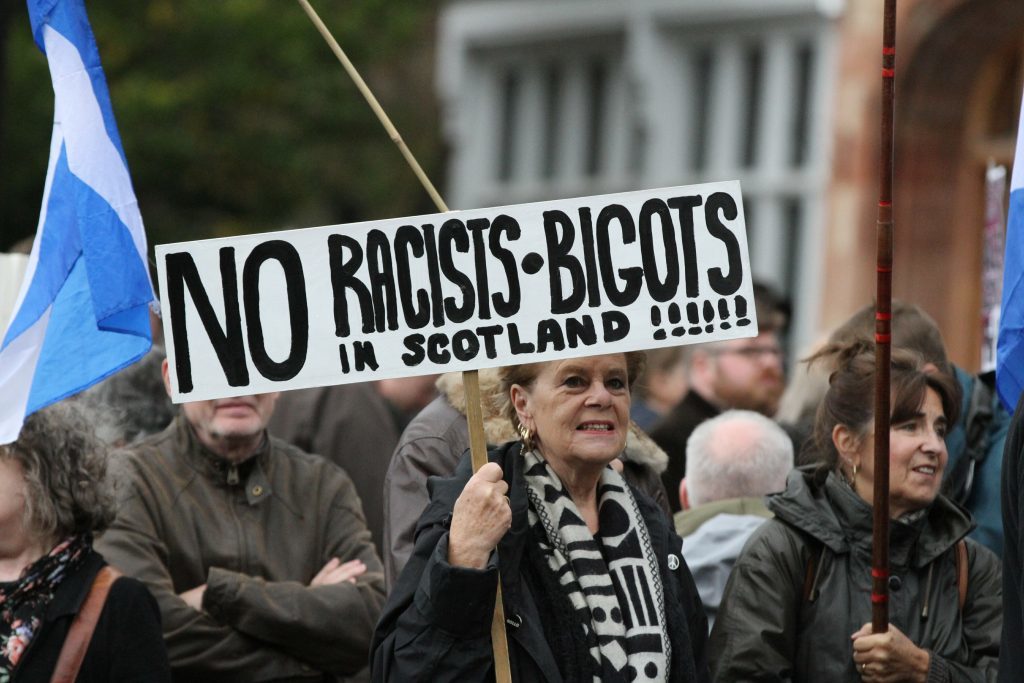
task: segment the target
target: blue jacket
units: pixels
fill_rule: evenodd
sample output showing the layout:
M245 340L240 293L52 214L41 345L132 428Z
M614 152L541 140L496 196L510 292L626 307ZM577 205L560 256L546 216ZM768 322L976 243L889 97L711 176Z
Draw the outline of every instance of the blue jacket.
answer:
M1003 531L1000 498L1002 455L1010 421L1010 415L1002 405L994 390L981 395L987 397L986 404L991 410L991 419L978 440L984 440L984 457L976 468L970 493L966 501L960 501L971 513L977 525L969 536L989 548L999 556L1003 556ZM966 425L970 412L970 405L976 382L983 381L954 365L954 374L961 387L963 394L960 418L947 435L946 442L949 458L946 470L946 484L957 469L957 465L966 455L968 448ZM956 499L955 492L945 491L949 495Z

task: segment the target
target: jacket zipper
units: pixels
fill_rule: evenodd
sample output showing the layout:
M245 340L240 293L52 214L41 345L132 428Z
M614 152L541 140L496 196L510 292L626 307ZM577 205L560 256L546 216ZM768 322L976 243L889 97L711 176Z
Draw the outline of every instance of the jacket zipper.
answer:
M240 479L237 466L233 463L228 470L226 481L228 485L227 494L227 502L236 530L236 541L238 545L238 571L247 572L249 566L245 555L243 525L236 508L237 503L236 496Z

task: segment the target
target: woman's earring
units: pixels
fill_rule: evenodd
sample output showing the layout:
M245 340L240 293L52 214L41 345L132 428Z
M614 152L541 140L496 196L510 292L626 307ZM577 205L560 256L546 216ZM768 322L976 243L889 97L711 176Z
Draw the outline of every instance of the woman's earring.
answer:
M852 469L852 476L850 482L849 482L851 486L854 486L857 476L859 469L859 464L853 464Z
M528 428L521 423L519 423L517 430L523 444L521 454L525 454L525 452L534 450L533 439L533 434L532 430Z

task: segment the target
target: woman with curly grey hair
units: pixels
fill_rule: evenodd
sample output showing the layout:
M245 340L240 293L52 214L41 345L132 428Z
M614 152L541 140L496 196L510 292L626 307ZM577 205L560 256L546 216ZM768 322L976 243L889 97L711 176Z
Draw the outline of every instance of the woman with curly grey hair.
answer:
M162 640L158 606L140 582L117 575L92 548L92 538L114 519L114 506L106 475L106 453L80 411L67 403L50 406L28 417L16 442L0 446L0 682L65 680L92 681L170 681L169 665Z

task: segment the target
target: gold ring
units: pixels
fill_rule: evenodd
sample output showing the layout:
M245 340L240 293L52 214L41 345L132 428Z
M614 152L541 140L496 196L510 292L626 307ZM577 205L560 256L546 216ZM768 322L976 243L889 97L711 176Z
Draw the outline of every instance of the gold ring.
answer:
M862 663L861 666L861 670L862 674L867 672L867 663Z

